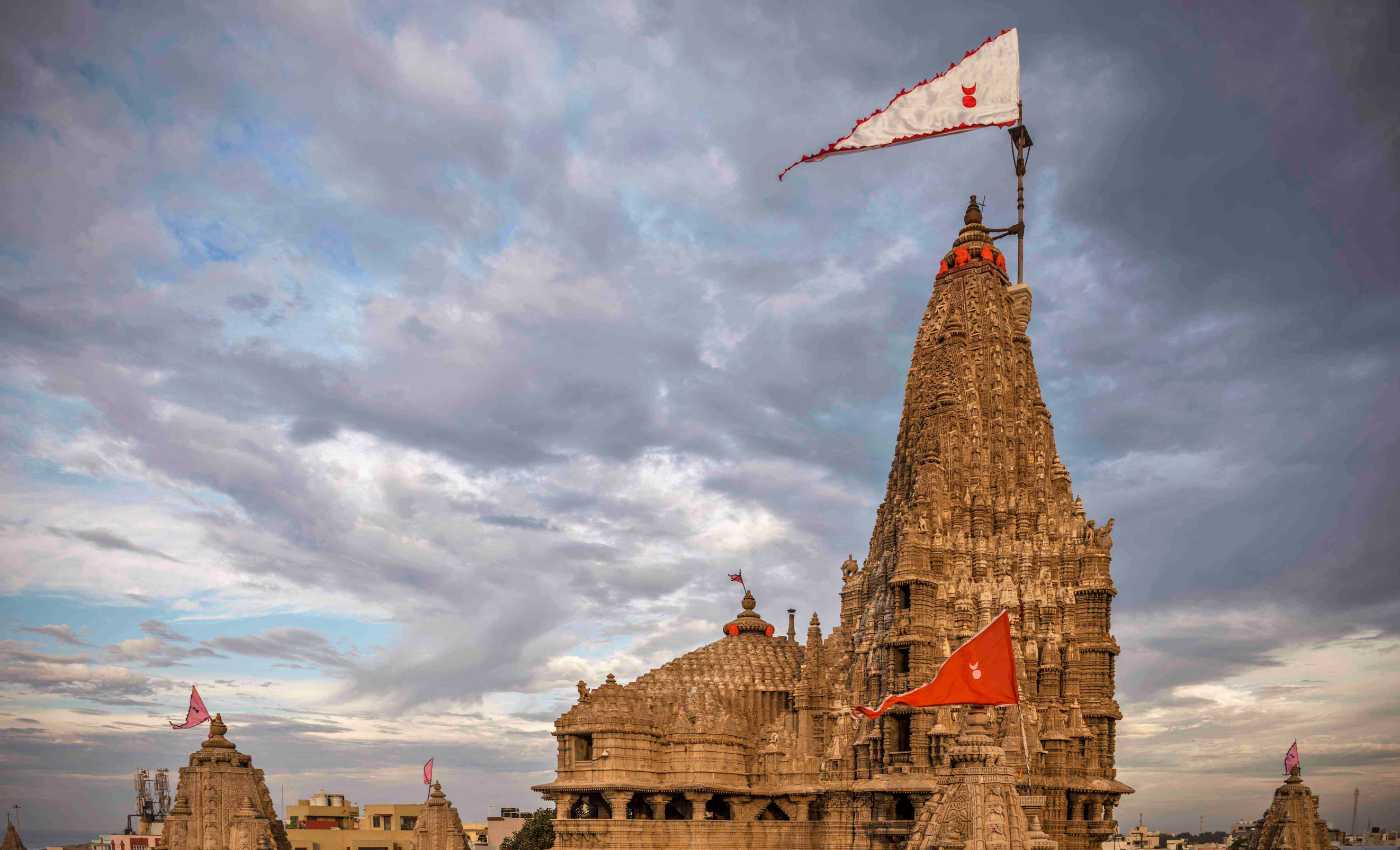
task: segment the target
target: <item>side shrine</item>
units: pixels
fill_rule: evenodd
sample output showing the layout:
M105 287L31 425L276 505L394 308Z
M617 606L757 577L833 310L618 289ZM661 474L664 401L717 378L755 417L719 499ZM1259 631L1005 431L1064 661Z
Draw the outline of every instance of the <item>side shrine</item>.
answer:
M841 566L841 623L824 637L815 613L802 643L790 618L786 636L775 636L750 593L721 638L623 685L610 676L596 690L579 683L579 702L556 721L557 777L534 789L556 803L556 847L762 849L902 848L920 850L1093 850L1118 831L1113 811L1130 788L1116 779L1115 641L1110 633L1112 526L1089 520L1060 459L1026 335L1032 302L1029 286L1012 284L974 200L939 272L915 342L893 462L864 565L850 558ZM897 708L876 720L856 719L850 709L928 682L951 652L1006 608L1019 653L1020 706Z

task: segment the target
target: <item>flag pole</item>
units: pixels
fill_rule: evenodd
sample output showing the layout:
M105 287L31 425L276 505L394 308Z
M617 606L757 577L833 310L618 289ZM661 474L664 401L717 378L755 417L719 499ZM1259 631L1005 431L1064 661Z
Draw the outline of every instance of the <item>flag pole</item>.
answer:
M1017 236L1018 249L1017 254L1017 284L1024 284L1024 241L1025 225L1024 178L1027 166L1029 151L1033 144L1031 137L1023 122L1021 103L1018 99L1018 114L1017 123L1008 129L1013 150L1013 162L1016 176L1018 220L1014 230Z

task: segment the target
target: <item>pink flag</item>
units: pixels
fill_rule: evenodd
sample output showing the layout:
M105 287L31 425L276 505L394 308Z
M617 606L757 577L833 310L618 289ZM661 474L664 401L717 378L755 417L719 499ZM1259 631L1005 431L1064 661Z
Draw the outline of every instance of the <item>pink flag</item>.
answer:
M431 785L433 780L433 758L431 758L423 765L423 783L426 785Z
M197 691L196 687L192 686L187 715L183 724L170 723L172 729L188 729L199 725L211 719L211 715L207 710L203 701Z
M1285 756L1284 763L1284 771L1285 775L1291 775L1293 771L1300 768L1300 761L1297 744L1295 739Z

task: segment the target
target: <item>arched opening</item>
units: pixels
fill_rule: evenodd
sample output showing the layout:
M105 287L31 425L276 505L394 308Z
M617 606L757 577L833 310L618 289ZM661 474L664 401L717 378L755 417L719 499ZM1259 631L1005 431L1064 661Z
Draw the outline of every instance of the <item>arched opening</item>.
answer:
M710 798L705 805L705 820L732 820L732 809L729 802L723 797L717 795Z
M770 801L760 812L757 818L760 821L787 821L791 818L777 805L776 801Z
M680 795L675 795L667 803L665 807L665 820L690 820L692 815L692 805L689 800Z
M911 821L915 819L915 809L912 799L907 795L896 795L894 809L894 820Z

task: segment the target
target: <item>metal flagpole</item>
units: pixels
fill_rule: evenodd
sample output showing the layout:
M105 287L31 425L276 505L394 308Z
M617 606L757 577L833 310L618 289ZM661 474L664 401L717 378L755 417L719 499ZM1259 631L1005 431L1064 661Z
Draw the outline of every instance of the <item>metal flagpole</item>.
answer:
M1017 284L1024 283L1024 235L1025 229L1024 206L1024 178L1027 166L1029 151L1033 144L1030 134L1019 116L1020 104L1018 100L1018 123L1008 129L1012 145L1017 187L1017 202L1018 220L1015 227L1018 243L1017 270Z

